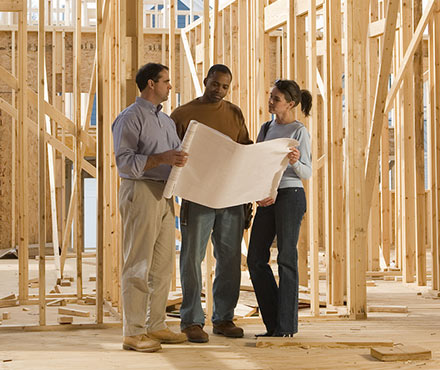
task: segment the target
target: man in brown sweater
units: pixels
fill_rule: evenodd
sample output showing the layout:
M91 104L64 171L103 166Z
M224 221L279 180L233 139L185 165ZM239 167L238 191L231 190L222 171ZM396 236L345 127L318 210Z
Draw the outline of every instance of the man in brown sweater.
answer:
M209 336L203 329L205 319L200 297L202 288L201 265L205 255L208 239L212 231L212 239L216 261L215 278L213 284L213 333L231 337L243 337L243 330L233 323L234 310L238 301L240 286L241 243L244 229L244 209L243 205L219 209L211 208L183 199L180 214L182 241L180 260L180 269L183 300L180 311L182 332L186 333L189 341L201 343L209 341ZM191 119L196 120L228 136L233 140L242 144L251 144L243 115L239 107L224 99L229 89L232 78L232 74L228 67L217 63L211 67L204 81L205 89L203 96L195 99L175 109L171 116L176 125L178 135L182 140Z

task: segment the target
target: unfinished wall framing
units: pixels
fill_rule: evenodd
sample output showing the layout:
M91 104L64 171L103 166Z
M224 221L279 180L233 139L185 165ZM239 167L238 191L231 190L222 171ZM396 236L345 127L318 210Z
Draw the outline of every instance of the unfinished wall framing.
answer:
M403 282L430 286L439 291L440 196L440 0L406 2L402 0L341 1L337 0L240 0L203 2L203 9L181 9L177 0L100 0L66 1L63 8L55 1L0 0L0 65L1 146L8 149L1 153L2 169L0 176L2 189L0 250L17 248L19 259L18 303L39 305L39 326L46 326L46 304L51 299L67 297L72 301L84 299L83 274L84 236L83 175L97 178L96 290L92 294L96 299L96 325L104 323L103 304L120 309L120 249L121 237L118 208L118 179L112 147L111 124L118 113L133 101L137 93L134 78L138 67L151 60L169 65L174 91L164 108L167 112L201 94L205 73L214 62L229 65L234 77L227 99L242 107L251 136L254 140L262 123L269 119L267 100L271 85L276 78L291 78L312 92L314 102L311 117L297 116L307 126L312 138L313 177L305 183L308 205L299 244L300 283L310 291L310 317L323 316L320 300L353 319L364 319L367 314L366 278L375 275L400 275ZM65 277L65 258L76 258L76 294L46 292L45 269L47 244L56 264L57 280L49 283L56 287ZM29 294L29 246L39 243L39 294ZM212 284L213 257L208 252L206 292ZM96 127L90 124L96 95ZM320 279L326 279L325 291L320 291Z

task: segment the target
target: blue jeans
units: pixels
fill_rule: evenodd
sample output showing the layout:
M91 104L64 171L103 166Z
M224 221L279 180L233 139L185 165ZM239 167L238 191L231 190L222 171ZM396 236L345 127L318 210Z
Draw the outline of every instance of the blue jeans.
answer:
M247 261L251 278L264 323L268 332L278 335L295 334L298 330L298 292L299 288L298 277L298 261L297 244L302 218L306 210L306 201L304 189L296 187L279 189L276 201L273 205L266 207L258 207L252 229ZM271 268L269 264L270 256L270 246L277 235L279 287L276 282Z
M215 278L213 284L213 311L212 322L232 321L239 295L241 275L241 244L244 227L244 209L242 205L220 209L214 209L184 200L182 203L180 216L182 241L180 256L180 271L183 299L180 310L182 330L191 325L204 326L205 318L201 303L202 278L201 269L201 264L205 256L207 243L211 232L214 255L216 259Z

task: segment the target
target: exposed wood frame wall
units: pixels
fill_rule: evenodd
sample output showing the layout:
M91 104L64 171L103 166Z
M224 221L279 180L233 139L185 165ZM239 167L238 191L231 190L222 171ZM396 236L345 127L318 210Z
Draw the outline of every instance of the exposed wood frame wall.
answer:
M45 326L45 304L50 295L45 292L46 213L43 205L52 186L46 189L47 147L51 145L63 167L67 159L72 161L75 175L68 210L61 205L68 195L63 181L57 199L61 253L59 257L61 279L73 224L75 237L77 300L82 298L82 230L84 219L81 204L83 170L97 178L98 199L97 244L97 324L103 323L103 305L106 301L120 309L119 279L121 239L117 200L119 182L114 161L110 126L115 116L138 96L134 73L144 61L144 36L150 34L161 34L162 45L161 62L169 65L171 78L177 81L167 111L177 106L176 92L182 104L202 93L202 81L212 63L225 63L231 68L234 78L228 99L242 108L251 136L255 139L262 123L269 118L266 107L269 90L274 78L292 78L312 93L314 103L311 118L298 117L308 128L312 138L313 176L306 184L308 209L298 247L301 285L310 285L312 317L326 314L319 308L320 296L319 285L320 272L326 276L326 304L342 307L346 299L348 313L352 319L366 318L367 308L366 278L373 270L398 268L404 281L439 289L440 166L440 0L429 0L423 11L418 0L407 2L397 0L362 2L345 2L343 10L338 0L250 0L232 0L220 6L217 0L211 10L205 0L203 16L183 29L176 29L177 1L166 2L167 28L144 28L141 0L97 0L96 55L90 86L85 121L81 118L80 53L82 33L80 3L76 5L75 26L69 31L52 24L40 14L38 95L27 83L27 45L26 1L0 1L0 11L17 11L19 20L16 32L18 57L12 73L0 65L1 79L16 93L17 105L0 100L0 109L17 121L17 168L14 190L19 195L16 213L19 256L19 301L24 304L40 304L39 325ZM27 147L28 131L38 137L39 149L40 248L39 295L28 295L28 195L29 191ZM63 48L65 32L74 32L74 115L72 119L64 115L65 73L63 69L61 96L43 97L49 83L45 75L44 35L50 32L56 49ZM95 92L97 101L97 138L88 126ZM390 145L391 128L395 136L395 173L390 185ZM424 168L423 148L424 118L428 121L428 167ZM424 75L427 86L428 117L424 117L420 97ZM26 113L28 105L38 108L38 119L35 123ZM212 284L212 260L208 260L207 292ZM96 167L85 159L86 150L96 155ZM430 176L426 190L422 173L426 169ZM427 264L426 253L432 253L432 265ZM50 132L45 125L49 118L54 129ZM317 29L318 19L323 21L324 28ZM388 128L388 114L391 110L392 121ZM326 272L318 270L324 260ZM40 9L46 5L45 0L40 0Z

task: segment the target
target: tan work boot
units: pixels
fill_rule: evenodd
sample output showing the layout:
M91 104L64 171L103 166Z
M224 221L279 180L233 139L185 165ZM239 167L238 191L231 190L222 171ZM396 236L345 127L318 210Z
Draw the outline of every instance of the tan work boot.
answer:
M174 344L186 342L187 338L186 334L182 333L176 333L172 331L168 328L162 330L151 332L148 333L147 336L152 339L161 342L159 343L170 344Z
M162 348L159 341L150 338L144 334L133 336L123 336L123 349L128 350L133 350L141 352L156 352Z
M204 343L208 342L209 338L209 335L203 330L201 326L197 325L191 325L182 330L183 334L184 332L188 338L190 342L200 343Z

